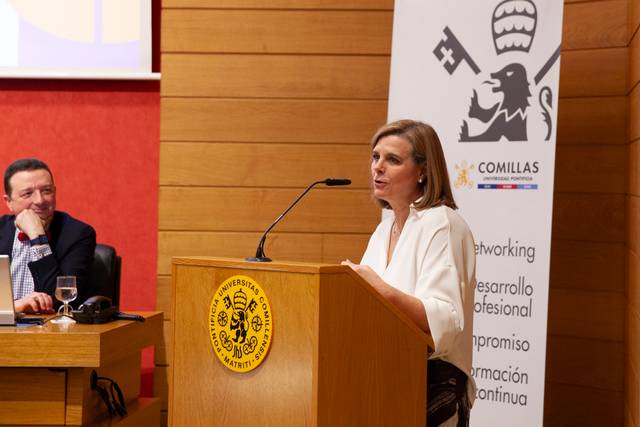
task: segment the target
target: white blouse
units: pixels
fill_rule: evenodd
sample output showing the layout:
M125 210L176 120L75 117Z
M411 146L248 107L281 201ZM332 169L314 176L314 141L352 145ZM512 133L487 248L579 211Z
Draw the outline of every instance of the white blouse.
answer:
M429 358L439 358L455 365L471 378L474 293L476 284L474 239L468 226L457 212L445 206L417 211L412 206L388 266L387 259L391 229L395 217L391 215L380 223L371 237L361 263L370 266L385 282L398 289L421 300L424 306L428 322L435 345L435 351ZM471 390L475 388L472 380L469 385Z

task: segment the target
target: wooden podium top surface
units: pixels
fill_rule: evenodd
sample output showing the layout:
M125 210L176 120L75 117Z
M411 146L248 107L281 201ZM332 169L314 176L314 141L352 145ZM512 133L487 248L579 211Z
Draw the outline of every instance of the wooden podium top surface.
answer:
M248 270L289 271L287 272L316 274L321 273L331 273L348 271L349 267L333 264L286 261L258 262L251 262L238 258L229 258L196 256L191 256L189 257L176 257L172 258L173 264L178 265L204 266L230 268L240 268Z
M0 326L0 367L98 367L105 363L131 354L132 351L138 351L145 347L158 343L161 339L163 316L162 312L137 312L145 318L144 322L118 320L103 324L53 324L49 322L42 326L34 325Z

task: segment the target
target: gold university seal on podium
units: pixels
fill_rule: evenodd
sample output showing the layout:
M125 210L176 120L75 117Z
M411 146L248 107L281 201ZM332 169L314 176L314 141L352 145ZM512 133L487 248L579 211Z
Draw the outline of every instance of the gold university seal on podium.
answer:
M209 318L210 340L215 354L226 367L237 372L248 372L260 365L267 355L271 342L273 331L273 322L270 304L266 295L260 285L248 276L237 275L229 278L220 285L213 297L210 305Z

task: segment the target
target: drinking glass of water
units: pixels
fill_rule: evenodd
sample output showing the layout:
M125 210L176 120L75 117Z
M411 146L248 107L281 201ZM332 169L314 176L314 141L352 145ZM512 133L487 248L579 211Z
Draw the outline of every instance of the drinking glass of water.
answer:
M63 317L57 320L59 322L75 322L70 316L69 303L77 298L76 276L57 276L57 284L55 292L55 296L57 300L63 302L62 313Z

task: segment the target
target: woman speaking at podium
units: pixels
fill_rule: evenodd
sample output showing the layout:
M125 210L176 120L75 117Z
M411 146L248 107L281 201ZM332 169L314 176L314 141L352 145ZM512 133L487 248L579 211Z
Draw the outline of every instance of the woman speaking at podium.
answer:
M352 268L386 298L406 314L423 330L433 336L435 351L428 358L428 389L427 426L468 426L470 408L475 396L475 384L470 375L472 364L472 342L475 277L475 251L473 237L466 223L456 211L457 207L452 195L442 146L434 129L426 124L411 120L401 120L386 125L379 129L372 139L371 172L374 197L381 206L392 211L378 226L371 237L360 265L347 260L342 263Z

